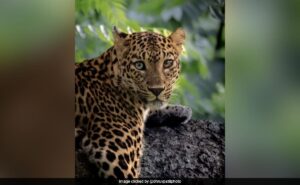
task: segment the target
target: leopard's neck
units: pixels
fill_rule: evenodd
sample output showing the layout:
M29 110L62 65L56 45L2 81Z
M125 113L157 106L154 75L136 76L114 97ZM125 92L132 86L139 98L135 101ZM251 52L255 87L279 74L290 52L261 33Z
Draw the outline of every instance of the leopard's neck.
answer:
M117 70L117 65L115 65L118 61L117 57L116 56L114 47L111 47L105 52L99 56L98 57L86 60L79 64L77 64L81 69L84 75L94 80L100 80L101 82L105 82L113 85L118 88L118 81Z

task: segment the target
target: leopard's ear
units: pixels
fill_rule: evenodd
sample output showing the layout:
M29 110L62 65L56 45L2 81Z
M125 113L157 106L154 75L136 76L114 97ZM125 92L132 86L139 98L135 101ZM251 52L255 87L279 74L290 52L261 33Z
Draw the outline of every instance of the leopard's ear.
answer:
M176 49L179 53L182 51L182 47L184 43L185 39L185 31L181 28L177 28L169 37L173 42Z
M113 29L114 45L118 47L123 47L125 43L126 38L128 34L119 31L115 25L113 28Z
M128 34L121 32L114 26L113 28L114 44L114 48L116 49L117 57L120 59L126 57L126 56L128 53L129 40L127 38Z

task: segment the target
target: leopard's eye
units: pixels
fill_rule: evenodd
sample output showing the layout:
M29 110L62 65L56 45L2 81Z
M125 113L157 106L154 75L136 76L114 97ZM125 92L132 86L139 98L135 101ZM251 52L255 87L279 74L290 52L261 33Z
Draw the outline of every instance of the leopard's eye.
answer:
M146 67L143 61L136 61L134 64L135 68L139 70L145 70L146 68Z
M173 60L168 59L164 61L163 66L165 68L170 68L173 64Z

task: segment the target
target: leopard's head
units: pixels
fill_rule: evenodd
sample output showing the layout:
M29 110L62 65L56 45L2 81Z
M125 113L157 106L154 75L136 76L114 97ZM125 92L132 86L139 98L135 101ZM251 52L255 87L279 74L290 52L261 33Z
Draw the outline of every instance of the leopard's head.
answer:
M114 31L114 47L117 55L119 71L121 78L121 83L122 87L128 89L134 95L144 102L149 107L154 108L158 108L164 105L170 97L175 82L179 76L180 68L179 57L182 50L182 46L185 39L185 32L180 28L179 28L168 37L152 32L140 32L129 34L119 32L116 28Z

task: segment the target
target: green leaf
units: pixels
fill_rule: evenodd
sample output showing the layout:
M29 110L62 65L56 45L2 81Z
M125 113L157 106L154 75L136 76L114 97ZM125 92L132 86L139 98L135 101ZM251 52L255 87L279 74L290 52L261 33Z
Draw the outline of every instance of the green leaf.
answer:
M140 5L138 9L139 12L142 12L146 14L159 14L161 13L164 2L163 0L144 0Z

